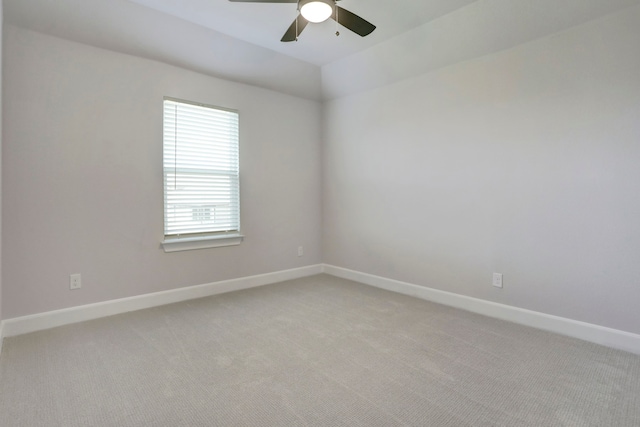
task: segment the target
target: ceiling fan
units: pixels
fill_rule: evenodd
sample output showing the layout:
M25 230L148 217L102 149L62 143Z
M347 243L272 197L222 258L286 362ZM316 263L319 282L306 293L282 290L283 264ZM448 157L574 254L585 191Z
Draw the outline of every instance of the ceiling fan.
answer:
M285 33L281 40L283 42L297 41L298 37L309 22L314 23L319 23L331 18L346 28L363 37L369 34L375 30L376 26L355 14L345 9L338 6L336 2L341 0L228 0L232 2L280 3L297 3L299 12L297 17ZM339 35L338 31L335 35Z

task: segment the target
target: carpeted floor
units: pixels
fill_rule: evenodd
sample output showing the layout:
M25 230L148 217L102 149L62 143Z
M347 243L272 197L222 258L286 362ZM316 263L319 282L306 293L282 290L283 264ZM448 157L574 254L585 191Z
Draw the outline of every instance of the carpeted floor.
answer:
M406 426L640 426L640 356L430 303L325 275L321 275L269 286L140 311L6 339L0 363L0 426Z

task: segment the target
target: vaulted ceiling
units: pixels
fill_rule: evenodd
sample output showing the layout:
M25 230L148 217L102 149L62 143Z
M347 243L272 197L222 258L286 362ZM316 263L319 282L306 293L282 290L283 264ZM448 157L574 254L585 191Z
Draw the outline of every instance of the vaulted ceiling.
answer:
M6 23L82 43L165 62L211 75L313 99L329 99L373 88L459 62L513 47L640 3L640 0L342 0L340 6L361 16L378 26L372 34L363 38L329 21L308 26L297 42L281 43L280 39L297 14L295 3L243 3L217 0L4 0L4 14Z
M364 38L340 27L333 21L329 20L306 28L297 43L280 43L281 37L297 15L297 5L289 3L241 3L222 0L130 0L136 3L161 11L221 32L242 40L321 66L360 51L426 23L471 3L477 0L403 0L399 1L381 0L340 0L339 5L373 23L377 28L373 33ZM341 29L339 38L334 35L337 29Z

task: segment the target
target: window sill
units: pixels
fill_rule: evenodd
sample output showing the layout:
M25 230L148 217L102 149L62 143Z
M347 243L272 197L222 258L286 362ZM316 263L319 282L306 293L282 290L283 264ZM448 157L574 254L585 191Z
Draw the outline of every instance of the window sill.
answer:
M169 239L162 241L161 244L165 252L172 252L192 250L238 245L243 241L244 236L239 234L228 234L230 235L210 236L186 237Z

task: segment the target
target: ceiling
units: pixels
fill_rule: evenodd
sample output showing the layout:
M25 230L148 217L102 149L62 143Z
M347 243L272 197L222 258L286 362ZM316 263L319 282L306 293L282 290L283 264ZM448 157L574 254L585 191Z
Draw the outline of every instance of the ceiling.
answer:
M209 75L315 100L330 99L368 90L463 61L489 54L556 33L616 11L640 4L640 0L342 0L339 5L378 26L373 33L363 38L339 26L333 21L308 25L297 42L283 43L279 41L296 16L296 5L288 3L242 3L225 0L4 0L4 19L7 24L98 47L163 62ZM340 37L335 36L336 29L340 29Z
M376 30L368 36L363 38L341 27L331 20L308 26L301 35L298 42L284 43L279 41L297 15L297 5L289 3L241 3L224 0L129 0L134 2L206 27L245 41L321 66L365 49L437 18L476 1L468 0L340 0L339 5L376 25ZM335 31L340 29L340 37L335 37Z

